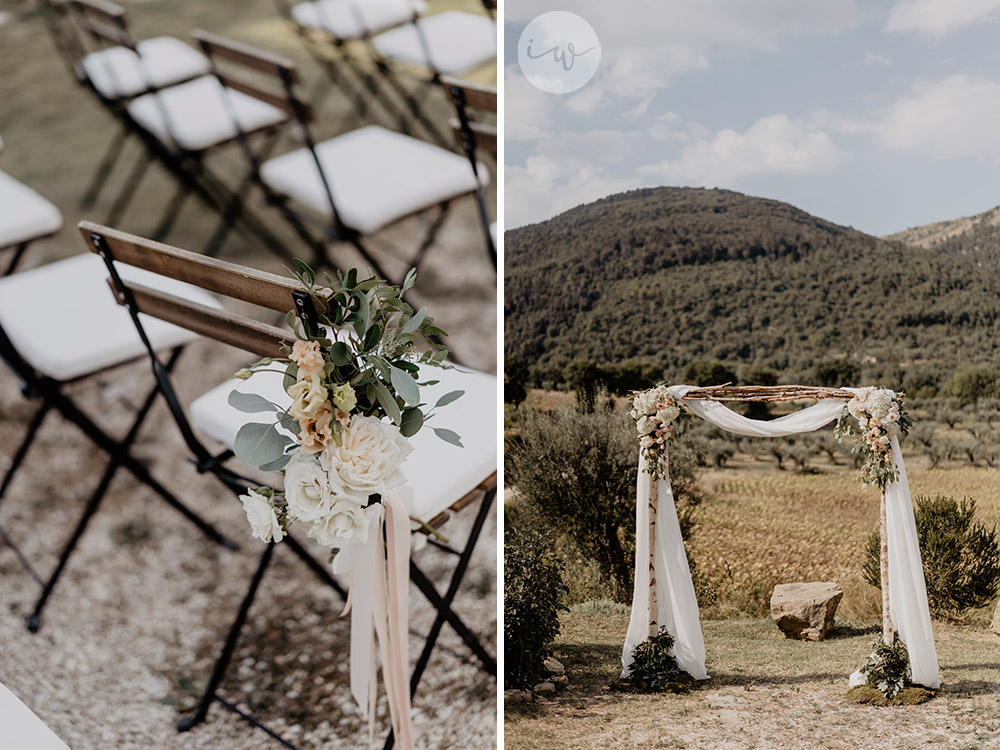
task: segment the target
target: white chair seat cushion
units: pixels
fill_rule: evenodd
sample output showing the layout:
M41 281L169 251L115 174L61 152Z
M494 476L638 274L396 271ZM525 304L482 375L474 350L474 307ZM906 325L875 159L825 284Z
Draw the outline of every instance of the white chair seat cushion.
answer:
M165 144L193 152L198 152L236 138L239 132L233 120L234 113L244 133L248 133L284 122L288 118L283 111L267 103L237 91L223 87L215 76L204 76L194 80L137 98L128 105L128 112L137 123ZM229 97L231 108L226 105L224 97Z
M137 43L138 54L125 47L117 46L95 51L85 56L81 62L87 78L101 95L109 99L130 98L149 90L150 86L157 88L172 85L210 72L210 64L207 58L194 48L173 37L154 37Z
M411 439L414 449L403 465L408 487L413 493L415 516L427 522L473 489L497 469L497 378L484 373L428 368L422 371L423 379L438 379L437 385L421 387L421 401L433 405L444 393L462 389L466 393L457 401L442 407L432 420ZM190 407L191 422L197 429L231 449L240 428L247 422L265 422L269 414L247 414L230 407L227 401L232 390L258 394L283 407L291 402L282 386L283 374L263 372L245 381L229 380L195 400ZM451 429L460 434L464 447L460 448L444 442L433 433L431 426Z
M69 750L67 746L26 706L8 689L0 683L0 738L2 738L2 747L12 750Z
M343 223L364 234L371 234L405 216L475 190L476 179L467 160L462 156L412 137L373 125L361 128L318 144L315 150ZM261 168L261 178L271 188L332 219L329 204L320 174L309 149L299 149L267 161ZM486 178L485 168L479 172Z
M91 252L79 255L0 279L0 324L24 359L40 372L57 380L70 380L142 356L146 351L126 310L117 304L107 284L108 272L101 258ZM119 264L118 269L124 280L180 296L210 307L221 308L214 296L187 284L162 277L143 270ZM196 339L198 335L164 322L142 315L143 325L156 349L168 349Z
M318 0L314 2L304 2L292 7L291 16L300 25L325 31L337 39L346 40L358 39L393 27L412 19L415 13L426 12L426 3L421 0Z
M496 56L497 27L495 21L485 16L458 11L448 11L420 19L417 23L420 28L420 33L412 22L378 35L371 41L375 48L384 58L425 66L443 74L456 74L471 70L494 60ZM425 52L424 41L429 54Z
M54 234L62 227L63 218L58 208L33 190L0 170L0 248L12 247L24 242Z

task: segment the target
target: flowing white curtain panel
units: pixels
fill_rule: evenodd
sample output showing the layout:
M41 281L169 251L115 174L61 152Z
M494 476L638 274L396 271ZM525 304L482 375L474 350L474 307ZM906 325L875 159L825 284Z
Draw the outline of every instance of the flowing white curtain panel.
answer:
M914 682L932 688L939 688L938 668L911 498L898 441L892 437L893 458L900 475L886 489L889 566L890 611L895 626L908 649ZM681 535L669 479L657 480L657 522L653 557L659 625L667 627L675 639L675 653L679 666L696 679L707 679L704 645L694 588ZM844 405L842 401L830 399L792 414L770 421L751 420L714 401L684 401L689 411L722 429L741 435L757 437L778 437L815 431L839 417ZM640 453L637 488L635 584L630 622L622 652L623 678L630 673L632 649L647 637L650 618L648 603L649 573L649 535L642 531L648 527L649 478ZM670 388L671 395L680 400L695 386L679 385Z

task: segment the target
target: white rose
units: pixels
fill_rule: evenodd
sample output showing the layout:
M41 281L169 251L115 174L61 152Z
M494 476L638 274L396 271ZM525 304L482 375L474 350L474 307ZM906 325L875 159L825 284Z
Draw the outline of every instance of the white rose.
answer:
M405 477L400 469L402 462L412 450L412 446L395 425L385 423L376 418L355 416L343 431L340 444L330 443L320 454L321 465L326 470L330 484L337 498L348 498L360 505L366 505L371 494L382 493L406 482Z
M275 541L280 542L284 536L284 532L279 522L274 508L269 498L250 488L247 494L240 497L245 512L252 529L253 537L265 542Z
M285 493L290 515L302 521L313 521L326 515L333 506L336 498L328 480L327 474L315 457L301 451L295 453L287 465L285 472Z
M313 522L307 530L307 535L325 547L342 549L352 544L363 544L367 541L371 524L380 514L382 506L377 503L366 508L348 500L338 501L326 516Z
M647 416L642 416L636 423L637 430L640 435L647 435L653 432L657 426L655 422Z

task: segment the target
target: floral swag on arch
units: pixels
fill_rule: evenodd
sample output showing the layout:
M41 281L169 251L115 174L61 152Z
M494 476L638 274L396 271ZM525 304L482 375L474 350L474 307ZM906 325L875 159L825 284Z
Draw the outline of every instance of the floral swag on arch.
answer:
M694 587L682 539L669 478L669 439L682 408L726 431L749 437L779 437L814 431L836 420L836 434L839 439L851 438L864 457L860 480L881 490L883 642L892 645L896 633L908 649L911 682L934 690L941 686L911 498L898 438L909 430L909 420L901 405L902 396L891 390L872 388L815 388L804 386L697 387L688 385L658 386L633 396L631 416L635 421L640 445L637 490L635 579L630 621L622 653L623 678L630 674L633 648L664 626L675 639L674 654L680 668L698 680L709 679L705 667L705 650ZM726 407L721 401L785 401L818 400L817 404L770 421L751 420ZM874 656L851 677L851 685L863 684Z

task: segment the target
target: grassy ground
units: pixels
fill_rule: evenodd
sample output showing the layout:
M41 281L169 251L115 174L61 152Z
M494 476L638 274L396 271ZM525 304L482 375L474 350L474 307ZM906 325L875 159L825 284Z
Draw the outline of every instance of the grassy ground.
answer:
M599 748L900 748L951 747L983 750L1000 746L1000 662L995 635L976 627L936 624L935 630L943 687L936 699L917 707L881 708L853 705L846 700L847 675L861 663L875 629L843 624L826 640L814 644L785 639L768 619L734 619L703 622L711 681L688 695L647 696L616 693L607 688L620 670L621 641L627 626L627 614L567 613L562 617L562 633L554 645L554 653L566 666L571 685L562 693L534 704L508 704L505 710L505 747L511 750Z

